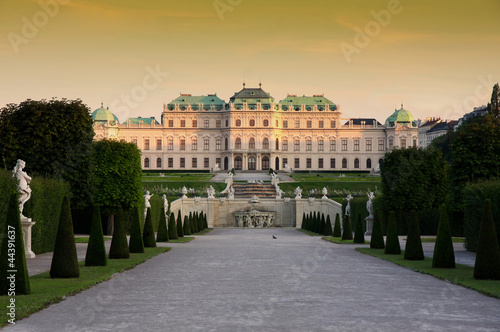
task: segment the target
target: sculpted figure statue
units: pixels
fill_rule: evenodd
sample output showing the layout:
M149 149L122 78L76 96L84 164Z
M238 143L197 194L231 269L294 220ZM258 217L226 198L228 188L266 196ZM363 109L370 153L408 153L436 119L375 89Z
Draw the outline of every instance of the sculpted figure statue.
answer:
M147 190L144 196L144 201L145 205L144 210L144 214L145 218L147 214L147 209L150 208L151 208L150 199L154 194L150 194L149 190L148 192Z
M348 203L347 204L345 211L345 215L349 215L350 216L351 209L350 206L350 200L353 198L351 194L347 194L349 195L346 198Z
M208 189L207 190L208 198L214 198L215 193L215 189L210 185Z
M20 195L19 200L19 209L22 217L24 217L23 213L24 204L30 199L31 195L31 188L28 186L31 181L31 176L30 178L24 170L25 164L24 160L18 159L16 165L12 171L13 175L18 181L18 191Z
M302 189L298 186L294 191L295 196L296 200L297 198L301 198L302 196Z
M228 198L230 199L234 199L234 195L235 191L234 187L231 187L229 190L228 194Z
M370 193L366 195L368 195L368 199L366 207L369 214L368 218L373 218L373 204L372 199L374 198L374 194L375 193L371 192Z
M164 209L166 216L168 211L169 205L168 200L166 195L164 194L162 197L164 205Z

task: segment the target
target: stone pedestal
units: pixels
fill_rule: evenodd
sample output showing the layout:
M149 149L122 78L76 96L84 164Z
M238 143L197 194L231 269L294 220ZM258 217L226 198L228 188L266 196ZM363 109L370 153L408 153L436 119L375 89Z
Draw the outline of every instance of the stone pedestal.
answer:
M365 218L366 222L366 231L364 235L370 235L372 234L373 224L373 217L367 217Z
M35 258L35 255L31 249L31 228L36 223L31 221L33 219L22 216L21 217L21 223L23 235L24 244L25 250L25 254L26 258Z

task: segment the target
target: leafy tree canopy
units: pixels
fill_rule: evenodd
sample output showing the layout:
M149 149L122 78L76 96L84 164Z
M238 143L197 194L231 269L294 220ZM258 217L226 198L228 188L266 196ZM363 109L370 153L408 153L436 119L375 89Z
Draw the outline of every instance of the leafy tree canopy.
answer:
M488 109L489 114L497 118L500 118L500 88L498 83L496 83L493 87L492 94L490 102L487 107Z

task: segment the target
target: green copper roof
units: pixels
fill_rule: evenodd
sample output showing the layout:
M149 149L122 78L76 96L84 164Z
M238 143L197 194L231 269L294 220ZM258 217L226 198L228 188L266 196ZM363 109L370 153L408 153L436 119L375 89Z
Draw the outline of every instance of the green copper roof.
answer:
M149 118L144 118L141 117L137 118L130 118L125 121L125 123L134 124L140 124L138 123L149 124L153 123L155 124L159 124L159 122L154 118L153 117Z
M330 100L323 95L305 96L287 95L287 97L279 102L280 104L287 107L292 105L294 109L300 110L302 105L305 105L306 110L312 110L315 104L317 105L319 110L327 104L328 104L331 111L337 110L337 106Z
M187 108L187 105L191 105L192 110L198 110L200 104L203 104L203 108L209 109L212 104L218 108L222 108L225 104L225 101L219 98L216 94L204 96L194 96L190 94L181 94L180 96L170 102L167 106L168 109L173 110L176 104L183 108Z
M118 118L111 112L108 109L104 108L102 104L101 103L101 107L93 112L91 116L94 121L94 123L103 124L110 122L114 124L118 124L119 122Z
M414 119L411 113L403 108L403 105L401 105L401 109L397 110L395 110L393 114L387 118L385 124L390 127L394 127L396 123L401 124L406 124L406 125L414 123Z

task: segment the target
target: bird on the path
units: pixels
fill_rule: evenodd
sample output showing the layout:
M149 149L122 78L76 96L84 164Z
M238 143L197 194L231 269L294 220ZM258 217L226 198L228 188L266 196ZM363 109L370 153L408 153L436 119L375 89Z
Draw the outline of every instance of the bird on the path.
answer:
M273 235L273 237L272 235L273 239L277 239L277 237Z

